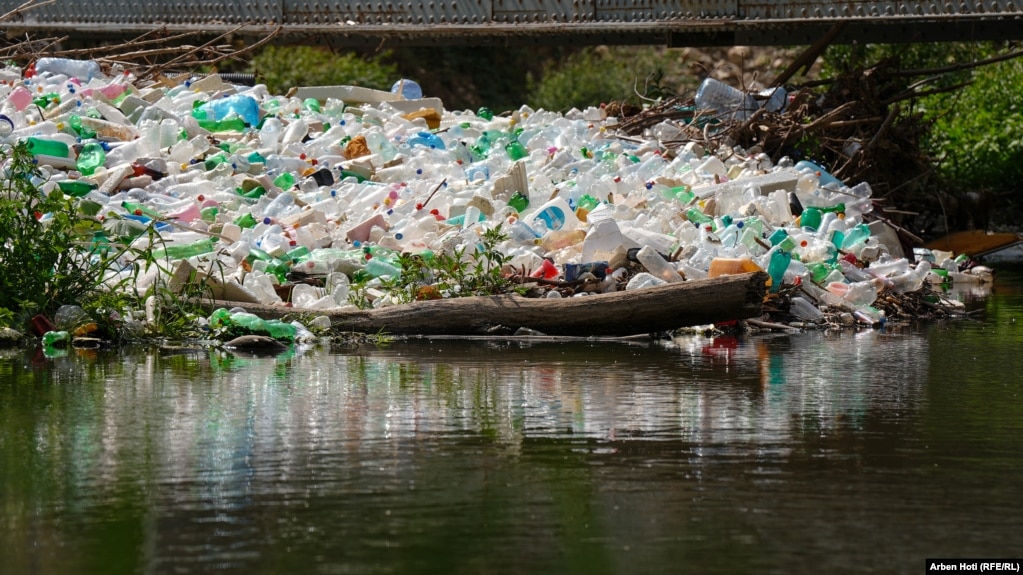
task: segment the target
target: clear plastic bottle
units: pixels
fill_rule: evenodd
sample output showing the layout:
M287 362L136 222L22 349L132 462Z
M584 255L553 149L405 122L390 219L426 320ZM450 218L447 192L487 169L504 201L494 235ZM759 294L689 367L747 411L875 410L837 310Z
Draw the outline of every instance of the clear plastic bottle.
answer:
M267 117L259 131L259 137L260 145L271 153L275 153L278 151L281 137L283 130L283 125L279 118L275 117Z
M102 72L98 63L91 60L79 60L64 58L45 57L37 60L35 64L35 71L43 73L49 73L57 75L64 75L70 78L76 78L86 83L93 78L101 76Z
M805 298L800 296L791 297L789 311L793 316L806 321L816 322L820 321L824 318L824 314L813 304Z
M664 259L656 250L649 246L643 246L638 252L636 257L652 275L666 282L675 283L683 281L683 278L678 273L671 263Z
M716 112L724 119L744 121L758 108L755 98L731 86L713 78L707 78L700 85L695 96L695 103L698 108Z

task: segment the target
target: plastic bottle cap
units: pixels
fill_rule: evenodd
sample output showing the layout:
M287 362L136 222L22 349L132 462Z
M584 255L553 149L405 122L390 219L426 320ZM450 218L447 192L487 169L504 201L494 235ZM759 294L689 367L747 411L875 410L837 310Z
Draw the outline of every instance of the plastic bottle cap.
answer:
M0 137L5 138L9 136L14 130L14 126L13 122L10 118L5 115L0 114Z

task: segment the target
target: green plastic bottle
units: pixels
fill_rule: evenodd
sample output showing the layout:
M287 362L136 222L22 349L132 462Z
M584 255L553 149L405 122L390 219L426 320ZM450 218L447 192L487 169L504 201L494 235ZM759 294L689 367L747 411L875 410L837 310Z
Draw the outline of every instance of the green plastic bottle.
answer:
M73 114L68 117L68 123L72 130L80 137L86 139L96 138L96 132L92 129L82 123L80 115Z
M46 93L38 96L33 99L33 104L44 109L52 103L56 104L60 104L61 100L60 95L56 93Z
M831 267L822 262L810 262L805 264L812 277L812 281L815 283L821 283L831 271Z
M145 216L154 219L161 219L163 215L139 203L135 202L124 201L121 205L130 215Z
M219 213L218 207L214 206L203 208L200 211L200 217L204 222L212 223L216 221L217 214Z
M49 331L44 334L42 338L42 342L45 347L61 347L67 343L70 338L69 332L61 330L62 331Z
M588 211L592 211L594 209L598 206L600 202L594 197L588 194L583 194L577 202L577 207Z
M230 315L230 325L236 326L245 330L251 333L263 333L267 332L266 327L266 321L254 314L246 312L236 312Z
M791 251L795 246L795 242L784 229L778 228L772 234L769 238L769 240L772 246L779 246L783 250Z
M821 209L813 207L806 207L803 211L800 217L800 227L813 231L816 231L819 227L821 223L823 213Z
M688 220L692 222L698 226L708 224L713 224L714 223L713 219L705 215L701 211L694 207L687 210L685 214Z
M210 327L214 329L227 326L232 325L230 311L224 308L218 308L209 316L208 321Z
M97 189L96 185L91 183L79 180L66 180L58 182L58 186L63 193L69 196L80 198L85 196L93 190Z
M321 113L321 106L318 100L310 97L303 100L303 107L307 110L311 112L317 113Z
M847 250L869 238L871 234L869 228L866 224L860 224L847 231L842 243L841 249Z
M283 190L287 190L291 188L295 183L295 179L294 175L289 172L283 172L273 180L274 185Z
M523 213L529 204L529 198L520 191L516 191L511 197L508 202L508 205L520 213Z
M211 132L241 132L245 130L246 126L245 121L240 118L228 118L221 120L209 120L199 119L198 123L201 128Z
M245 213L237 217L236 217L233 223L243 229L249 229L255 227L256 223L257 223L254 217L251 213Z
M267 320L265 323L265 331L273 338L279 340L284 340L289 342L293 342L297 334L297 330L295 326L278 320Z
M783 249L773 248L773 252L769 258L768 273L772 280L770 292L777 293L781 288L784 275L791 261L791 254Z
M223 153L219 153L209 157L204 161L204 169L207 171L212 170L221 164L227 161L227 156Z
M42 155L65 158L69 157L70 147L65 143L58 140L52 140L31 136L26 139L26 144L29 152L36 156Z
M844 242L845 234L842 230L833 230L831 234L831 242L833 246L837 249L841 249Z
M182 245L173 245L155 249L151 252L154 259L168 258L174 260L183 259L212 252L215 250L216 242L215 238L208 238L191 243Z
M695 195L689 186L679 186L670 188L667 193L669 196L675 199L684 205L690 204L695 197Z
M256 186L246 191L244 191L240 194L244 197L248 199L257 199L266 193L265 189L261 186Z
M305 246L299 246L295 248L285 253L285 254L281 259L285 262L302 262L309 258L310 250Z
M529 155L528 150L516 139L514 139L505 145L505 149L510 159L514 161L527 157Z
M79 172L86 176L92 175L97 169L105 164L106 159L106 155L102 145L97 142L89 142L84 145L77 158L76 165Z

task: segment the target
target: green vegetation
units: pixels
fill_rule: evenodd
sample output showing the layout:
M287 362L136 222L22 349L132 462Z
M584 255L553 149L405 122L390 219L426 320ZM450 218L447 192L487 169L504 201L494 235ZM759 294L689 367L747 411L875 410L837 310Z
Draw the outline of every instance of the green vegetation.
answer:
M522 288L505 275L503 266L511 259L497 248L507 237L500 225L483 231L475 245L461 245L448 252L425 252L420 254L402 253L395 256L394 264L400 270L397 276L384 276L378 280L366 274L357 274L348 299L352 304L364 309L372 307L372 300L369 296L368 290L372 285L393 299L395 303L409 303L413 301L445 298L492 295L514 292L521 292Z
M1017 58L976 70L972 77L972 84L954 96L942 98L934 95L925 104L937 112L934 125L929 135L929 142L944 178L962 187L998 189L1017 186L1023 177L1023 92L1012 87L1023 85L1023 60Z
M398 77L397 66L386 62L388 54L370 58L364 58L354 53L336 54L324 48L305 46L268 46L252 60L249 71L256 74L260 82L265 83L272 94L286 94L290 88L301 86L353 85L387 90Z
M459 246L450 253L442 252L426 256L418 254L402 254L397 258L401 269L401 275L385 283L384 287L401 303L437 297L458 297L501 294L512 291L515 286L503 272L502 267L510 258L498 249L498 245L507 238L499 225L485 230L480 236L478 244L474 246Z
M154 249L134 249L128 246L138 236L149 234L155 249L161 246L152 223L146 225L99 212L99 206L87 199L68 197L56 187L49 193L42 192L46 183L24 144L0 148L0 163L4 168L4 177L0 183L0 228L5 231L0 247L0 325L24 329L33 315L43 314L56 319L65 316L59 328L73 331L84 327L84 332L115 341L129 341L149 337L182 338L194 332L198 299L205 293L205 287L193 278L177 293L158 283L141 294L133 289L141 273L153 266L161 265L154 257ZM139 315L149 297L157 321L144 324L130 319L132 314ZM61 312L61 306L78 306L70 314ZM110 272L126 267L128 273L115 275Z
M908 87L912 81L919 96L902 111L906 117L916 116L925 129L920 144L933 166L935 175L928 189L961 198L960 209L991 210L989 206L998 205L999 209L990 214L996 224L1018 226L1018 214L1023 207L1016 191L1023 174L1023 92L1012 88L1023 84L1023 60L1017 57L1004 61L975 65L1019 49L1019 44L979 43L940 43L934 44L835 46L828 49L823 75L832 77L847 71L869 67L888 60L906 75L900 80ZM984 203L978 208L970 205L977 197ZM986 215L980 214L980 223L986 220Z
M81 202L67 197L57 188L48 194L42 193L42 177L24 143L14 147L0 147L0 161L6 171L0 185L0 229L5 230L0 250L0 316L13 324L22 323L35 314L53 312L62 303L80 301L96 291L112 258L117 256L105 248L99 221L80 212Z
M563 60L549 60L540 77L530 74L528 78L528 102L532 107L558 111L593 106L612 101L629 102L639 107L644 99L672 95L682 86L696 87L698 80L686 71L676 52L650 47L596 47L588 48L572 54Z

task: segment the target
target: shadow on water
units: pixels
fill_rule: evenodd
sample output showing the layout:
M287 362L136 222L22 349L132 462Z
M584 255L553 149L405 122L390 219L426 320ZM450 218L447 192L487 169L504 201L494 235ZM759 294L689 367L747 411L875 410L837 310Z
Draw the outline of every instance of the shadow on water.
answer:
M10 573L649 573L918 572L926 556L1020 556L1023 409L1017 350L1023 341L1023 304L1018 277L972 305L985 310L974 320L909 325L855 332L813 332L747 337L682 337L660 342L529 342L446 340L401 341L382 348L331 349L295 347L276 357L247 357L216 350L117 353L77 350L48 359L31 350L0 350L0 564Z

